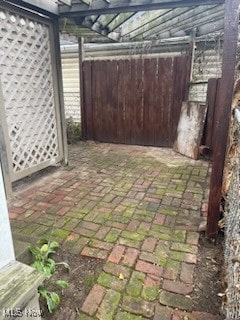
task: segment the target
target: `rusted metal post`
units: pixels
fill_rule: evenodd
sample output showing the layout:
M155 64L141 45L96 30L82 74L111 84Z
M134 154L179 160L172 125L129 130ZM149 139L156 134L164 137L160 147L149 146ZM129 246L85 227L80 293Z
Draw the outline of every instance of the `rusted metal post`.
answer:
M222 193L221 190L223 178L223 174L228 137L229 124L234 84L234 77L236 61L238 35L239 13L239 0L225 0L225 11L224 34L223 53L222 76L220 87L218 92L214 118L213 144L213 162L210 186L209 207L206 234L207 238L214 238L217 234L219 229L218 224L220 213L220 206Z

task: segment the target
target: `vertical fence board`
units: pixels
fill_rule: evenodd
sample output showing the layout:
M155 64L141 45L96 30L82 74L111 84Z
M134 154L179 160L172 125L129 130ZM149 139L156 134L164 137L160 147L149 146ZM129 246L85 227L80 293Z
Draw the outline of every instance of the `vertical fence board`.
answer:
M165 101L167 116L166 114L167 126L167 134L166 145L164 146L170 146L174 143L171 141L172 131L172 123L175 112L176 105L177 105L176 101L174 101L174 86L178 84L176 83L175 85L174 80L174 63L177 59L168 58L166 59L165 70L165 78L166 80L164 81L165 87L165 92L167 92L167 95L164 94L166 99Z
M135 81L135 91L134 95L135 103L134 109L135 107L135 122L134 126L135 138L135 143L137 144L141 144L142 142L143 130L143 117L144 97L144 82L143 84L144 78L144 73L143 64L144 60L139 59L135 59L135 73L134 77Z
M164 82L162 79L162 75L164 72L164 65L165 64L161 63L162 59L158 59L158 76L156 80L157 81L158 91L157 90L158 98L158 104L156 114L156 141L156 145L160 145L160 140L164 141L166 138L166 132L167 132L162 124L164 120L165 115L164 108L165 103L164 94ZM159 119L163 119L160 122Z
M124 93L124 76L121 75L124 75L124 65L122 60L121 60L119 61L118 62L118 74L117 72L118 78L118 90L117 99L118 110L117 108L118 116L117 128L118 136L118 143L124 143L125 141L125 135L124 126L123 124L125 119L124 116L124 101L125 97L123 97Z
M91 78L92 71L91 73L92 67L92 63L91 61L87 61L83 63L83 83L82 87L83 89L82 96L83 94L82 100L83 104L82 109L82 126L83 130L82 135L83 133L83 139L93 139L93 127L92 106L92 76Z
M113 137L112 135L112 142L117 143L119 140L119 132L118 128L120 121L118 117L119 117L118 105L117 100L118 102L118 78L116 75L118 74L117 69L118 71L118 61L112 61L112 69L113 71L110 78L111 90L110 94L111 96L111 101L113 101L112 107L111 122L111 132L113 132L115 133Z
M132 128L131 129L132 121L132 107L133 99L132 99L134 92L132 92L132 80L131 76L132 66L132 61L130 60L125 60L123 61L124 65L124 73L125 77L124 90L122 93L122 98L124 98L124 112L125 124L124 128L125 134L125 139L124 143L132 143L132 138L131 134Z
M149 127L150 123L149 114L149 109L152 108L152 100L153 94L149 94L151 91L151 82L149 78L149 74L153 75L152 74L151 65L151 60L149 59L145 59L144 62L143 69L144 67L143 90L144 97L143 110L143 120L144 118L143 125L143 130L144 134L142 137L142 142L144 145L148 145L149 139Z
M211 78L213 79L209 79L208 83L207 94L207 114L205 132L205 139L204 144L209 147L210 151L211 154L212 152L212 139L213 131L214 115L216 99L217 90L218 86L219 79Z

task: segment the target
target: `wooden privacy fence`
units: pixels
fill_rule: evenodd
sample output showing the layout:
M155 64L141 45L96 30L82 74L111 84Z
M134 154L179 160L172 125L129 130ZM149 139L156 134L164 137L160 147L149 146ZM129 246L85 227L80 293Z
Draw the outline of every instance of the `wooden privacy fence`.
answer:
M201 142L209 148L209 154L212 159L214 143L213 138L214 125L215 111L215 107L217 103L218 94L217 96L217 94L220 87L221 79L219 78L212 78L208 80L207 93L207 114L205 127L203 141Z
M171 58L135 59L128 60L102 61L83 61L83 137L86 139L107 142L145 145L160 146L164 146L168 147L172 146L175 138L182 102L187 97L190 68L190 59L187 55Z

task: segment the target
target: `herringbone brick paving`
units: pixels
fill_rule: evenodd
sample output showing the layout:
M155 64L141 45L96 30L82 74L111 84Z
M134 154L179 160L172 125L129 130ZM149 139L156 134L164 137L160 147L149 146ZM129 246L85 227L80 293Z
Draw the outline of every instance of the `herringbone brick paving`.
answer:
M11 224L15 235L21 235L38 237L49 237L59 241L72 253L103 259L105 263L102 271L81 309L80 320L98 319L103 320L137 320L152 319L156 320L185 319L220 319L216 316L202 313L192 312L191 294L194 288L194 268L197 261L201 202L207 197L208 188L209 164L204 161L194 161L176 154L170 149L90 143L81 143L70 148L70 167L62 168L29 187L17 192L10 205Z

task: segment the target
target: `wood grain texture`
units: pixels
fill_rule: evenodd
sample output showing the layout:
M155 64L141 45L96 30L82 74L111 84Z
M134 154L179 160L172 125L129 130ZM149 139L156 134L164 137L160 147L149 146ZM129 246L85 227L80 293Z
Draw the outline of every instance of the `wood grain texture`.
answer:
M219 229L218 223L220 216L220 206L222 194L222 189L223 173L226 153L230 118L234 84L234 79L236 60L239 20L239 0L225 0L225 22L224 31L223 54L222 74L221 83L217 95L217 99L214 118L214 122L213 139L214 143L213 148L213 159L212 172L210 184L209 207L206 233L208 238L216 237Z
M204 132L204 138L202 143L208 147L209 149L209 154L212 159L212 153L213 143L214 143L212 139L214 126L214 117L216 102L218 89L220 84L220 79L214 78L210 79L209 79L208 83L207 94L207 114Z
M45 278L44 274L36 271L36 269L21 263L17 261L12 261L7 265L0 269L0 275L2 280L0 286L1 295L0 298L0 306L1 310L6 310L9 308L12 310L19 308L27 304L37 290L38 286L42 284Z
M188 88L189 70L190 58L185 56L171 58L139 59L107 61L103 60L99 61L84 61L83 64L83 111L85 118L86 138L92 140L107 142L171 147L175 139L176 133L182 102L186 95Z
M181 113L177 131L177 138L174 144L173 149L178 152L191 158L197 160L199 155L199 148L202 136L203 130L206 114L206 105L198 102L191 102L183 102L181 110Z

